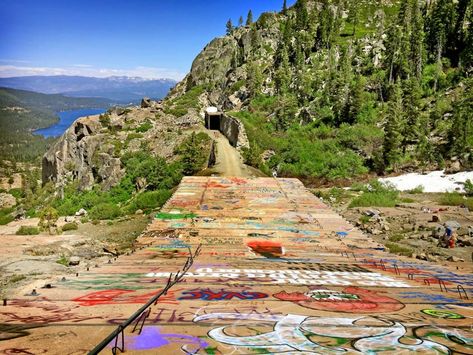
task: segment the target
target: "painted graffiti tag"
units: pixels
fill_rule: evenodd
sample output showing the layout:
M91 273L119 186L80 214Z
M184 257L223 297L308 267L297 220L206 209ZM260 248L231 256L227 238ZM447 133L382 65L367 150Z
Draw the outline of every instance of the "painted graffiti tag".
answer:
M237 269L225 269L199 268L192 272L186 273L185 279L195 278L216 279L236 279L242 281L254 280L267 281L273 284L321 285L352 286L375 286L398 287L412 287L407 283L378 273L366 272L332 271L296 270L291 270ZM145 275L146 277L155 278L169 278L170 272L152 272Z
M460 314L453 312L449 311L445 311L430 309L422 309L421 312L435 318L450 319L464 319L465 317Z
M177 344L181 345L181 349L185 351L188 354L195 354L201 349L208 347L208 344L204 341L194 336L182 334L162 333L159 327L145 327L140 335L125 336L125 342L128 349L136 351L156 349L171 344Z
M298 352L332 354L343 354L348 352L359 354L369 354L381 352L406 350L410 352L443 353L450 353L450 349L446 345L421 337L412 338L407 344L403 339L406 335L407 331L406 327L399 322L381 318L366 316L348 318L328 317L312 317L291 314L271 317L263 315L228 313L214 313L196 317L193 322L207 322L216 320L231 321L231 325L214 328L207 333L211 338L221 343L243 348L249 348L272 353L293 353ZM237 327L249 329L263 322L274 323L272 331L245 336L231 335ZM469 344L473 340L454 330L439 329L438 333L458 338L457 343ZM232 327L231 333L225 328Z
M209 289L205 290L185 291L181 294L186 295L180 297L179 300L192 300L199 299L207 301L213 301L230 300L235 298L242 300L252 300L256 299L267 298L268 296L267 294L259 292L243 291L239 292L220 290L222 291L215 292Z
M279 258L285 254L284 248L282 246L280 242L264 240L259 240L257 241L251 241L247 243L248 248L257 255L263 256L267 258Z
M112 289L114 290L109 290L94 292L71 300L83 306L91 306L111 304L142 304L147 302L152 297L156 295L159 291L143 294L137 294L132 290L128 290ZM171 290L160 298L160 303L177 304L174 294L178 290Z
M404 308L404 304L392 298L380 294L376 291L372 291L356 287L346 287L343 292L323 289L316 289L310 290L306 293L298 292L289 293L285 292L280 292L273 295L276 298L286 301L291 301L303 307L318 310L340 312L368 313L377 312L392 312Z

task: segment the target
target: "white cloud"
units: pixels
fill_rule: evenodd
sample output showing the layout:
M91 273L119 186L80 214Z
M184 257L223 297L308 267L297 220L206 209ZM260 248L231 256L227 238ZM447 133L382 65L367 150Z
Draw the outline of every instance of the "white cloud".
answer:
M71 66L59 68L55 67L15 66L17 65L0 65L0 77L26 76L35 75L71 75L95 77L125 76L134 77L141 77L147 79L156 79L165 78L177 80L181 80L185 75L185 74L173 69L150 67L144 67L142 66L130 69L97 68L84 64L76 64Z

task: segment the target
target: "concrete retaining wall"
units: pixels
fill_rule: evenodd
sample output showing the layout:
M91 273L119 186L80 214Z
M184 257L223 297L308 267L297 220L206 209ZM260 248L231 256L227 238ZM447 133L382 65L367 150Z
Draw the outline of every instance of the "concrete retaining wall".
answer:
M234 117L224 114L221 119L220 126L220 130L227 138L232 146L236 147L239 150L243 148L249 148L249 144L245 129L243 124L241 121Z

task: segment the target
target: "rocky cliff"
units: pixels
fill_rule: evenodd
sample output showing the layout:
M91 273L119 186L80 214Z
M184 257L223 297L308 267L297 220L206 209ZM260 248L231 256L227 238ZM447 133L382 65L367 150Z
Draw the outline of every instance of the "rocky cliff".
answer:
M109 128L84 121L77 122L45 157L44 179L57 181L66 176L79 180L83 187L90 187L91 181L100 182L106 187L115 184L122 174L117 159L130 149L139 149L140 144L149 144L155 152L172 160L172 147L178 139L181 123L190 127L202 127L205 108L213 106L227 112L220 125L233 145L241 148L246 162L267 172L276 170L280 175L327 180L348 179L367 174L442 168L454 161L463 169L473 166L473 127L468 119L472 112L468 104L473 98L473 81L468 77L473 70L473 57L468 55L473 47L472 21L467 21L473 12L472 4L450 0L435 2L386 0L381 2L370 0L357 2L342 0L319 1L313 0L298 0L294 6L279 13L265 13L254 23L229 29L227 35L212 40L195 59L189 73L169 94L157 108L148 107L147 103L124 114L110 113L111 124ZM447 8L456 15L448 17L449 25L441 28L446 38L453 40L445 47L439 47L436 22ZM139 120L145 120L152 128L137 139L126 132L138 128Z
M78 119L49 150L44 156L42 163L43 168L42 173L43 184L50 181L60 186L73 182L78 183L79 189L84 190L90 189L96 184L100 184L105 191L119 183L124 173L121 157L126 154L146 149L153 154L163 157L170 161L174 159L174 150L183 140L187 133L200 126L201 121L198 115L188 115L178 118L164 113L162 105L148 99L143 101L141 107L117 108L110 110L104 115L86 117Z

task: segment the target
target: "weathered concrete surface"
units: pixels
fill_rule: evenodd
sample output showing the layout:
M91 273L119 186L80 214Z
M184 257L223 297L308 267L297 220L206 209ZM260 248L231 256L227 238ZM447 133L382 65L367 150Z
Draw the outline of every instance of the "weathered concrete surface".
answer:
M259 179L194 177L184 179L176 192L140 240L141 245L151 245L130 255L80 274L63 282L55 281L53 289L38 289L39 296L18 295L7 307L0 307L0 353L79 354L90 349L137 309L163 285L169 274L182 267L188 253L187 246L194 248L202 242L202 251L182 283L175 286L152 310L141 335L126 333L126 352L162 354L187 353L211 354L294 353L319 354L414 353L473 353L473 301L473 268L468 264L455 271L425 263L408 261L385 253L378 244L368 239L318 200L295 179ZM465 288L470 300L456 293L457 285ZM444 282L448 292L440 292L438 279Z

